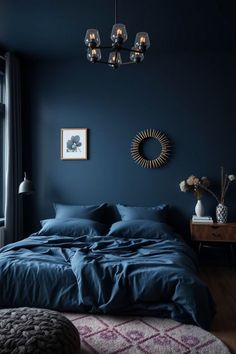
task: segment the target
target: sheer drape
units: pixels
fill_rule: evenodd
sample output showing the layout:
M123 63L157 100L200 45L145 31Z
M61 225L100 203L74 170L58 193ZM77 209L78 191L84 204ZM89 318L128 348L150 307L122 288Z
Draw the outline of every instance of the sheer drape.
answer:
M22 139L21 116L21 89L20 68L19 61L16 56L10 53L6 53L6 107L5 130L5 156L6 160L5 163L6 167L5 182L5 243L15 242L22 237L22 212L21 201L18 195L18 186L22 178Z

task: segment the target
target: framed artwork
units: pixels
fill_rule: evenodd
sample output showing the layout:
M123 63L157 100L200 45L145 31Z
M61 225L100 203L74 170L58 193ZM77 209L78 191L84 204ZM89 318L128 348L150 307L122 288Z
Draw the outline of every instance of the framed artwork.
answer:
M61 159L64 160L86 160L87 158L87 128L62 128L61 131Z

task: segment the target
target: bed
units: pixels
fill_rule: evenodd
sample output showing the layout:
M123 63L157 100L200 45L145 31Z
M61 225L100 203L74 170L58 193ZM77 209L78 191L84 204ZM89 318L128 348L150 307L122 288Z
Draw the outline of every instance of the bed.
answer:
M40 230L23 240L7 245L0 250L0 308L24 306L46 308L67 312L79 312L121 315L148 315L162 317L168 317L183 323L192 323L208 329L215 312L215 307L208 289L198 276L198 267L196 258L194 253L181 237L162 221L143 219L119 220L109 228L96 220L76 218L71 214L53 219L44 220Z

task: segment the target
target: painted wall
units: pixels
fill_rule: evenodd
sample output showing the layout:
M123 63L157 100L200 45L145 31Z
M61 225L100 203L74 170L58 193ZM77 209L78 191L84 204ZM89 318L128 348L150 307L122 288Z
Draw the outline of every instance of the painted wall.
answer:
M90 204L106 201L149 206L165 202L172 206L171 221L181 233L188 234L188 221L193 212L195 202L193 194L180 192L178 183L191 174L201 176L206 175L211 179L213 187L219 186L220 166L224 165L228 172L236 174L235 141L236 121L235 92L236 72L235 63L236 55L231 53L212 53L200 52L195 54L172 52L164 54L154 53L150 50L143 64L139 66L128 66L116 71L102 65L92 65L84 59L23 61L24 92L24 168L33 179L37 192L32 198L25 199L25 219L27 223L26 232L39 228L39 220L54 215L52 203L56 201L67 203ZM130 142L137 132L146 128L155 128L166 132L174 144L173 154L168 164L160 169L144 169L135 164L130 155ZM89 159L85 161L60 161L60 128L85 127L89 129ZM236 184L232 185L226 200L229 210L231 220L236 220ZM215 202L210 195L205 195L203 201L206 207L206 213L214 216Z

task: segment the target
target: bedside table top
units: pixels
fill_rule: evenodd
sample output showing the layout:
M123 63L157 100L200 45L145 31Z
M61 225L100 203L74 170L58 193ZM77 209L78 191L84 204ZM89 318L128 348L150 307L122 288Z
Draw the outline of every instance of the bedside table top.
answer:
M236 226L236 222L222 223L212 222L214 223L204 222L206 223L202 222L194 222L191 220L190 219L190 224L193 225L202 225L207 226L205 225L212 226L225 227L230 226L228 227Z

